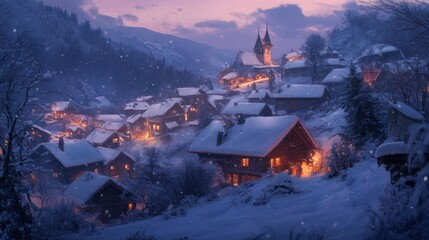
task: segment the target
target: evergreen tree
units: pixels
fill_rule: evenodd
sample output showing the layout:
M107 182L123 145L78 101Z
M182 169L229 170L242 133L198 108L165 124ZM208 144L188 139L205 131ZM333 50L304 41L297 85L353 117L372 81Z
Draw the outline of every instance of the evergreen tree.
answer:
M378 114L380 106L379 100L373 96L369 87L365 85L361 76L357 74L355 66L351 65L350 68L350 74L346 82L345 90L346 90L344 101L344 108L345 108L347 124L345 128L345 135L349 137L357 149L361 149L368 140L376 141L384 138L385 133L383 125L379 114Z

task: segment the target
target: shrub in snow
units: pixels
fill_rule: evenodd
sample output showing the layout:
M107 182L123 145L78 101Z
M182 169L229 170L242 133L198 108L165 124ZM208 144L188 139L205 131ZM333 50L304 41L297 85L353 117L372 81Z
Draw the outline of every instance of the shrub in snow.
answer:
M141 231L137 231L137 232L131 234L121 239L124 240L156 240L156 238L154 236L145 234L145 233Z
M183 216L186 214L187 210L188 209L196 205L198 200L198 198L194 196L187 196L181 200L178 206L168 210L164 215L165 219L168 219L179 216Z
M429 125L421 125L411 131L409 145L410 153L408 161L409 172L409 176L403 176L394 184L388 184L380 200L379 208L379 212L373 212L372 218L375 230L372 238L377 239L429 239L429 157L425 153L429 151Z
M352 167L358 162L359 162L359 158L352 144L342 139L332 143L331 151L327 158L330 176L338 176L340 173L342 171Z
M95 224L91 222L86 221L82 215L76 214L73 210L71 205L62 204L57 206L49 208L45 208L41 209L35 214L32 232L33 239L65 239L69 235L75 233L90 232L94 230Z
M184 196L195 196L200 197L209 194L212 189L213 182L215 179L216 169L213 165L205 164L200 163L198 160L193 159L189 159L184 161L182 171L179 172L177 184L178 189L180 190L180 194Z

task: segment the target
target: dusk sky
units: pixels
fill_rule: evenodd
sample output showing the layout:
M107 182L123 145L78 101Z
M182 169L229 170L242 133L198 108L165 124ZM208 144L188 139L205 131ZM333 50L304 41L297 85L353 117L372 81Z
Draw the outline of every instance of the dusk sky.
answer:
M45 3L58 6L77 13L80 19L90 19L92 25L104 27L121 25L147 28L159 32L173 35L204 43L221 48L225 48L249 50L253 48L254 41L259 27L263 34L265 30L265 24L268 22L272 39L274 46L273 53L278 56L292 48L296 49L301 46L306 36L312 32L318 32L324 35L331 28L341 23L341 19L344 9L357 8L356 3L345 0L332 0L328 1L316 0L309 0L305 1L295 0L284 1L280 0L265 1L261 0L223 0L219 1L203 0L198 1L190 0L160 0L156 1L138 0L44 0Z

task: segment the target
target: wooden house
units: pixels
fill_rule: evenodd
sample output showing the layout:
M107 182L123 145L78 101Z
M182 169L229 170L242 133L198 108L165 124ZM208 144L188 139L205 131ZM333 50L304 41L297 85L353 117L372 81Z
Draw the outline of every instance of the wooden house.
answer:
M97 214L100 220L104 223L106 223L113 219L118 218L122 215L135 208L135 204L131 199L132 195L126 186L113 178L91 172L87 172L77 179L64 189L63 195L69 199L77 205L79 209L90 213Z
M203 98L207 99L207 93L202 90L202 89L191 87L185 87L181 88L177 88L176 91L176 96L182 99L185 105L198 104L203 100Z
M95 146L98 146L110 148L116 148L121 146L123 141L122 137L117 133L115 131L107 130L96 128L86 137L86 140Z
M200 159L205 162L212 162L218 164L231 184L236 185L243 182L260 178L269 171L273 171L277 173L283 171L297 172L296 166L310 159L313 151L316 147L316 144L297 116L272 116L270 117L252 117L245 119L245 121L228 128L226 128L224 122L216 120L212 122L196 136L189 149L190 152L198 154Z
M37 174L44 179L49 180L54 180L64 184L70 183L86 171L101 172L103 171L103 163L105 159L102 154L86 141L69 142L65 142L61 140L57 143L43 143L37 146L31 155L31 157L35 162L38 167Z
M419 124L423 123L424 119L423 115L418 112L406 104L401 102L396 102L394 103L390 103L388 114L389 125L388 134L388 138L395 140L407 141L410 127L415 124Z
M127 137L128 137L129 133L129 127L125 119L124 121L120 122L105 122L99 127L102 129L107 130L114 131L122 136Z
M51 109L52 115L54 119L63 119L68 117L68 116L77 114L79 112L77 108L69 101L61 101L59 102L54 102L51 107Z
M52 133L49 131L35 124L33 124L26 127L26 130L30 147L34 147L39 144L42 143L49 142L51 138Z
M272 116L273 114L271 109L267 104L263 103L259 103L239 102L232 102L231 100L231 102L227 104L221 113L228 116L239 116L243 117L260 116Z
M312 85L290 84L282 86L276 94L272 94L275 102L275 108L276 112L281 111L293 112L295 111L316 109L326 101L331 99L331 94L324 85Z
M126 120L126 116L117 114L99 114L94 118L93 123L95 127L100 127L106 122L123 122Z
M136 102L145 102L149 104L150 105L154 104L159 102L159 101L155 96L147 95L145 96L141 96L136 98L135 101Z
M128 127L130 131L130 134L133 135L133 134L143 132L145 129L146 128L145 123L146 122L142 115L143 114L137 114L129 117L127 120Z
M85 138L85 132L80 126L76 125L68 125L64 133L66 138L73 139L81 139Z
M185 111L177 102L173 101L164 102L151 105L149 109L144 113L143 112L142 116L146 121L146 125L147 129L153 133L152 135L161 135L167 132L173 128L184 123L185 121Z
M135 159L129 154L125 152L118 148L116 149L100 147L97 147L97 149L103 156L105 160L104 161L104 174L108 176L117 176L124 173L128 174L132 173L134 169Z
M362 68L372 67L379 68L384 63L404 59L404 57L402 53L399 49L394 46L385 44L375 44L371 46L370 46L366 49L364 51L361 56L360 56L358 61Z

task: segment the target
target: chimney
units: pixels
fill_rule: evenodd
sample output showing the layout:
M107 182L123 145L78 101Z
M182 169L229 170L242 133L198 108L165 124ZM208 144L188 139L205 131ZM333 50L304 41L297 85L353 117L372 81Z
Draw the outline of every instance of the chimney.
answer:
M217 139L216 146L218 146L222 144L224 133L221 131L219 131L217 135Z
M60 137L58 142L58 146L61 151L64 151L64 141L63 137Z

